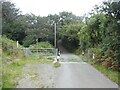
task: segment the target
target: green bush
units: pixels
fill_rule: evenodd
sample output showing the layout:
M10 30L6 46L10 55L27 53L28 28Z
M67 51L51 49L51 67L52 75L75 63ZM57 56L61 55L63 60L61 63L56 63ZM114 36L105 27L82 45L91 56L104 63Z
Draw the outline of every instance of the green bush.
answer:
M43 48L53 48L53 46L48 42L39 42L41 43L30 45L29 49L30 48L32 49Z
M99 48L90 48L89 50L98 55L101 54L101 49Z
M25 48L19 44L18 46L20 47L17 48L17 44L16 41L11 40L7 38L4 36L3 35L0 39L1 44L0 42L1 46L2 44L2 48L3 52L10 52L12 49L18 49Z
M57 68L61 66L62 65L58 62L56 62L55 64L54 62L54 67Z
M5 54L10 57L11 60L14 60L16 58L21 58L25 57L24 47L19 44L17 49L17 46L16 41L11 40L7 38L4 36L3 35L0 39L0 45L1 45L0 49L4 56Z

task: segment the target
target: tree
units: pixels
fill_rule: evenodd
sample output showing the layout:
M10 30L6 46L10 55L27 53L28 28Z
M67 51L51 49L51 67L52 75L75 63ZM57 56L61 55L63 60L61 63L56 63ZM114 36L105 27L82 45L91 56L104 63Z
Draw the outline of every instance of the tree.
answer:
M104 48L103 49L110 52L108 54L111 52L113 52L113 54L111 56L115 61L119 63L119 64L116 65L120 65L120 59L119 61L120 57L120 47L119 49L120 43L120 33L119 29L120 25L120 1L118 2L111 2L113 3L108 2L104 2L104 4L102 10L105 14L106 15L108 20L107 25L105 32L106 36L106 41L104 38L103 43L104 43L103 46ZM120 71L120 68L119 69Z
M77 34L79 38L79 46L81 47L79 47L81 51L85 51L86 49L90 47L90 39L89 41L90 37L87 32L88 28L87 25L83 25L80 30Z
M24 26L26 26L22 23L24 22L19 21L22 19L19 19L23 16L19 14L21 13L20 12L19 9L16 8L14 4L13 4L9 1L1 1L2 5L2 28L3 26L2 30L2 34L7 36L9 38L14 40L18 40L21 44L23 39L24 39L25 35L25 30Z
M67 48L71 50L71 51L77 49L79 45L79 39L77 34L80 30L82 26L82 24L78 23L80 24L72 24L64 25L63 30L62 37L63 41L62 39L63 43L63 45Z
M2 20L3 30L3 34L9 33L10 30L9 30L12 24L13 22L14 24L14 22L18 16L19 12L19 9L16 9L14 4L13 4L9 1L4 1L2 2L1 0L2 6L2 18L3 22Z

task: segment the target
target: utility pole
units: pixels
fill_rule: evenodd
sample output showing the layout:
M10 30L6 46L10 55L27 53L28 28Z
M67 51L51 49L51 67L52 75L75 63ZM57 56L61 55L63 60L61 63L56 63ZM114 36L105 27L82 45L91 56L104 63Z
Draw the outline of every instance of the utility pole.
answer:
M54 21L54 45L56 49L56 23Z
M38 39L36 39L37 47L37 57L38 55Z

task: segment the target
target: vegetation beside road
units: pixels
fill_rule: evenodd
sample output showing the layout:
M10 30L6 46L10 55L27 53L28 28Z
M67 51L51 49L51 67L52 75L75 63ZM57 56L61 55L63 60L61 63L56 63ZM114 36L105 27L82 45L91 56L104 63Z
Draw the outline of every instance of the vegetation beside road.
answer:
M2 79L3 83L2 81L3 85L2 87L3 89L6 88L16 88L16 85L17 87L19 81L22 77L22 75L23 67L28 63L36 63L34 62L45 64L43 63L47 63L49 64L53 62L53 60L51 59L42 59L34 57L31 57L26 60L24 47L19 44L18 47L18 49L16 43L16 42L7 38L3 36L3 37L0 38L0 45L1 43L2 47L0 47L0 49L2 53ZM44 43L40 44L43 46L44 46ZM48 45L52 46L53 45L47 44Z
M53 46L48 42L41 42L39 43L30 45L29 49L30 48L31 49L44 48L53 48Z
M23 47L24 46L18 45L19 47L17 48L16 42L7 38L3 36L0 38L0 43L2 44L2 48L1 46L0 48L2 51L2 82L3 80L2 84L3 84L2 88L15 88L16 86L17 85L22 73L22 69L25 64L26 64L25 59L25 55Z
M57 68L61 66L62 65L58 62L55 62L54 65L55 68Z
M90 64L102 73L114 82L118 84L119 85L120 85L120 81L119 80L120 76L120 72L119 72L116 70L112 70L109 68L107 68L103 66L99 63L97 63L91 58L88 59L84 54L84 56L80 55L80 58L84 61Z
M80 62L76 59L68 59L68 62Z
M17 86L19 81L22 77L22 70L24 66L26 63L25 59L20 59L20 61L15 61L11 64L5 64L8 62L4 63L3 64L3 68L2 66L3 70L3 74L2 78L3 82L2 81L3 85L2 88L16 88L16 86ZM8 58L6 57L4 58L2 59L4 60L6 58Z
M120 72L109 69L106 68L99 64L93 64L95 68L99 70L99 71L105 75L114 82L119 85L120 85L120 81L119 80L120 76Z

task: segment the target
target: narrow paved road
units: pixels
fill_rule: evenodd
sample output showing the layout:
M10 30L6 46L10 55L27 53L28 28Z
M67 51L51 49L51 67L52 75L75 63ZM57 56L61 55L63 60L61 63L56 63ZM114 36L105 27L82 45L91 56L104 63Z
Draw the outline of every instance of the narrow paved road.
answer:
M62 54L61 53L61 57L60 64L61 62L61 67L57 68L55 68L54 69L53 64L49 64L33 63L29 63L24 67L23 72L23 77L19 82L17 88L118 88L118 85L113 82L110 80L105 76L93 67L90 65L82 61L79 57L75 55L70 53L66 50L60 45L59 48L60 49Z
M59 62L62 64L61 67L56 70L56 82L55 87L58 88L119 88L117 87L119 86L110 80L105 76L97 70L92 66L84 62L77 56L68 52L60 45L59 48L61 51L61 57L63 59ZM69 59L75 59L78 61L76 62L68 62Z
M61 64L63 65L58 69L57 68L56 75L57 75L56 78L56 83L55 87L58 88L118 88L118 86L113 82L106 77L90 65L82 62L78 63L72 62L74 63L70 63L66 62Z

